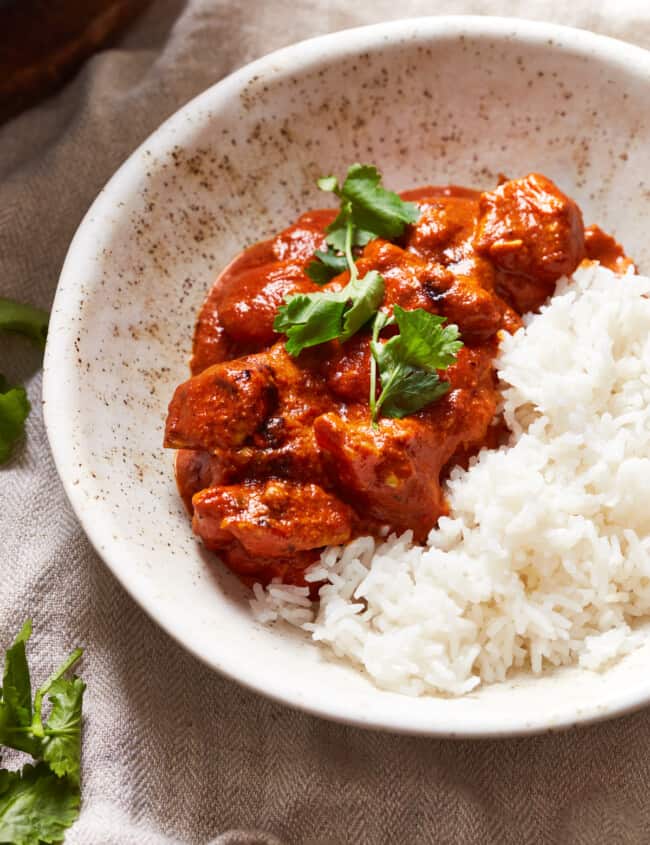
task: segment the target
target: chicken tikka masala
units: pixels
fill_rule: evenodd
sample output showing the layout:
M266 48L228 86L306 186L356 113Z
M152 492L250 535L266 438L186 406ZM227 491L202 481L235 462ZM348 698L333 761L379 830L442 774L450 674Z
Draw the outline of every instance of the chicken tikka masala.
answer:
M499 396L493 364L501 332L516 332L525 312L538 310L552 293L559 277L573 273L583 259L596 260L619 272L631 264L616 241L596 226L584 227L580 207L547 178L534 172L484 192L456 186L428 186L396 195L382 189L375 168L354 165L340 189L331 176L318 184L340 197L341 209L309 211L275 237L244 250L218 277L200 311L194 335L191 378L177 388L169 407L164 446L176 449L176 478L196 535L247 583L279 580L304 585L304 572L326 546L344 544L359 535L409 531L421 542L447 509L441 484L455 465L465 465L481 448L499 446L509 434L498 416Z

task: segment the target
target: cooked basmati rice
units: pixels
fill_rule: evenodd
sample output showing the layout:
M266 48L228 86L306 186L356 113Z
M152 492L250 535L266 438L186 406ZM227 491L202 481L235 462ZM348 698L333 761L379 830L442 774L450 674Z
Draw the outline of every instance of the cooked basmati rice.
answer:
M598 265L587 265L559 284L555 295L539 314L527 317L525 328L502 339L497 366L502 385L504 415L513 434L507 447L482 451L467 471L455 468L446 486L450 512L429 535L427 546L414 545L410 532L381 541L366 537L339 548L328 548L308 572L310 582L328 581L320 590L320 603L310 603L307 589L273 584L266 591L258 585L251 603L257 618L267 623L282 619L305 630L336 655L363 667L378 686L412 695L440 692L462 695L483 682L501 681L512 667L525 667L537 674L547 667L577 662L586 669L597 670L636 647L640 639L629 624L650 613L650 461L650 279L629 274L622 279Z

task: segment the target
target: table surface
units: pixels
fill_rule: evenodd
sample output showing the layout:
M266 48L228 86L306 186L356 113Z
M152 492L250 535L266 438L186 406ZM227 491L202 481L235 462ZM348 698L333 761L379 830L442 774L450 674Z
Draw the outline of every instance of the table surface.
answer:
M29 615L36 629L30 648L37 681L74 645L87 648L80 672L87 683L82 816L65 841L74 845L167 845L171 843L205 843L229 829L266 831L286 843L518 843L642 843L650 841L650 709L609 723L561 734L500 741L427 740L369 732L329 723L269 702L208 671L157 629L119 586L92 550L70 509L56 475L42 425L39 354L18 337L0 337L1 370L13 381L26 383L33 406L24 446L3 470L0 485L0 643L6 644ZM427 0L362 0L243 2L228 0L156 0L116 46L95 55L63 90L0 128L0 294L50 307L66 248L82 216L106 180L135 147L168 116L191 97L250 59L308 36L386 19L435 13L497 13L552 20L620 37L650 48L650 11L646 0L559 3L536 0L450 0L444 3ZM271 841L239 833L231 842Z

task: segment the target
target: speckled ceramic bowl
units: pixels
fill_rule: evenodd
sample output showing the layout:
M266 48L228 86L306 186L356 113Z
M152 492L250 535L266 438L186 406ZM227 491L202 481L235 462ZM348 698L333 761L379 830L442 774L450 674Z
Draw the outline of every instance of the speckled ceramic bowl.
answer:
M518 175L537 169L550 176L581 203L587 223L597 221L621 238L642 269L650 270L650 52L581 31L508 19L442 17L390 23L321 37L267 56L217 84L176 113L135 152L101 192L74 238L63 270L53 312L45 365L46 422L55 459L68 495L92 542L119 580L161 626L204 662L258 691L317 714L361 725L422 734L490 736L536 731L609 716L643 704L650 698L650 643L600 675L572 669L535 678L520 675L457 700L431 697L415 699L379 691L361 674L328 660L298 633L259 626L249 612L246 590L195 540L175 488L171 454L161 448L165 411L175 385L186 377L192 330L198 307L217 273L239 249L284 227L302 211L323 203L313 182L322 173L340 173L355 159L377 163L390 187L401 189L428 182L492 186L499 172Z

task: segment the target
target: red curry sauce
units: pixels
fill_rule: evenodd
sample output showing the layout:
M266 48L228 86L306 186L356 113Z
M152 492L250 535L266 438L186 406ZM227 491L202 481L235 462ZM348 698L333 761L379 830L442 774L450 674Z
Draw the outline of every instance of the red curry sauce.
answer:
M524 312L538 309L553 292L558 277L572 273L584 258L598 260L620 273L632 264L616 241L596 227L584 228L580 208L548 179L535 173L521 179L503 181L494 191L482 192L456 186L419 188L400 195L420 206L420 218L397 243L376 239L362 249L357 264L361 278L370 270L380 271L386 285L382 308L389 313L395 303L406 309L423 308L458 325L464 345L455 364L442 374L452 387L445 397L404 419L381 418L377 428L371 426L369 408L369 333L362 331L343 344L333 341L291 358L272 326L278 308L291 293L341 289L350 279L347 271L319 289L304 272L316 249L324 249L325 229L337 213L331 210L309 211L277 236L245 250L221 273L201 309L195 331L190 380L178 386L169 408L164 446L177 449L176 473L179 490L192 516L193 530L244 580L266 583L276 576L288 583L304 584L303 573L326 545L342 544L362 534L411 529L420 542L447 510L441 483L455 464L464 464L483 447L502 443L504 428L497 415L498 394L493 363L500 331L515 332Z

